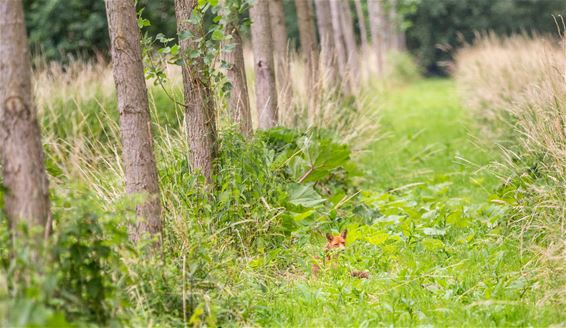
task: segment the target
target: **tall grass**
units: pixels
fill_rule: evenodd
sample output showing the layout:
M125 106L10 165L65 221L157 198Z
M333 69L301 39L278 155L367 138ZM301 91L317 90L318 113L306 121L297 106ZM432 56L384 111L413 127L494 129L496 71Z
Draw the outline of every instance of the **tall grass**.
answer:
M542 260L547 262L544 281L557 284L548 298L563 299L566 290L566 162L566 54L563 43L558 39L538 37L517 36L506 38L500 38L493 35L486 35L457 53L455 75L464 99L477 117L486 122L492 137L501 139L506 159L499 167L503 168L506 190L511 191L506 196L514 205L516 212L515 221L521 228L526 239L534 243L543 256Z

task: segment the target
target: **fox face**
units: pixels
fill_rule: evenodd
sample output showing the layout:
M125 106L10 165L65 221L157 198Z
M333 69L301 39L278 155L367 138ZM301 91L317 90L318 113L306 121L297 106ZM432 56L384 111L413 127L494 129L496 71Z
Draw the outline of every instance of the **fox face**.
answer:
M341 249L345 248L346 242L347 233L347 229L345 229L345 230L341 232L341 234L334 236L332 234L328 233L326 234L327 242L326 249L329 250L337 249Z

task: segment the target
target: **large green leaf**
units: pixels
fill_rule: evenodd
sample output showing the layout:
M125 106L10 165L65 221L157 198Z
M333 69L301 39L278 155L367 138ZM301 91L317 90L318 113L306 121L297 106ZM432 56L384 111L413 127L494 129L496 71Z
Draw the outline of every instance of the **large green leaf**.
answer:
M313 188L312 184L291 184L288 189L289 203L297 206L310 207L314 207L323 203L326 200L320 196Z

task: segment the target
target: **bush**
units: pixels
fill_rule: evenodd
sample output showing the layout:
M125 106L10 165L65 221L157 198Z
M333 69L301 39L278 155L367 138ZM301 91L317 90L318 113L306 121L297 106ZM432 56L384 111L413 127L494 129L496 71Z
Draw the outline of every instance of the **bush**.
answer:
M125 319L122 315L126 299L119 287L120 280L128 274L123 259L133 253L127 241L124 219L135 215L131 201L115 205L115 212L105 212L101 207L101 202L93 198L85 188L74 186L75 191L60 198L52 199L55 210L53 214L53 234L46 244L23 224L18 228L18 237L11 240L2 237L3 245L9 245L9 253L2 253L0 273L0 324L4 326L67 326L67 321L78 322L95 322L108 325L117 323ZM6 223L3 219L0 230L5 237L7 229Z

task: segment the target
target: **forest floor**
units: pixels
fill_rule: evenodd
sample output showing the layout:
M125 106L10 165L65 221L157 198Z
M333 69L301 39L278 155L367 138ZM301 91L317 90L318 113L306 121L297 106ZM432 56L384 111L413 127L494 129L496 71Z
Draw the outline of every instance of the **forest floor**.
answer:
M340 256L337 267L327 268L320 275L288 274L280 279L250 279L260 285L262 297L257 298L251 320L263 326L357 326L406 325L543 326L566 320L564 310L544 303L545 292L538 282L534 254L523 248L513 226L507 223L505 200L495 195L499 182L486 167L499 156L495 144L480 134L468 112L461 106L453 81L432 79L392 88L379 106L382 113L381 128L386 134L374 143L362 157L363 167L368 173L363 185L367 192L361 192L363 201L378 207L383 216L370 224L379 231L350 226L346 249ZM352 278L350 274L354 270L368 271L369 279ZM371 233L372 244L354 242L364 233Z

